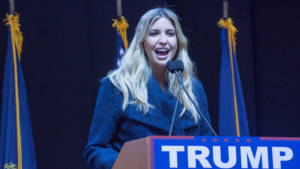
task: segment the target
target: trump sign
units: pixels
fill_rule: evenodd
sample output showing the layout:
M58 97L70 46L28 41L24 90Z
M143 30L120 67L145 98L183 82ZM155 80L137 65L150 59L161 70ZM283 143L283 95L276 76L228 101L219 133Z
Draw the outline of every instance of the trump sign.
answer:
M283 168L294 169L300 167L300 160L299 156L300 148L300 138L281 138L259 137L182 137L178 136L173 137L155 136L150 137L151 155L151 169L171 169L208 168L277 168Z

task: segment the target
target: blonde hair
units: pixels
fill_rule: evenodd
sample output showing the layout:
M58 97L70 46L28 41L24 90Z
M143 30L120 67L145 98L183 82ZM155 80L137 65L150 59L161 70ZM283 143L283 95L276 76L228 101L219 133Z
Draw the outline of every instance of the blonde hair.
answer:
M178 43L178 47L175 59L181 60L183 63L185 68L182 74L185 88L192 98L194 102L198 104L195 96L192 91L192 79L195 75L195 69L193 64L188 55L187 49L188 45L187 40L182 31L177 15L169 9L165 8L156 8L148 11L142 16L136 28L134 37L127 51L121 60L119 68L108 73L109 80L123 93L123 103L122 108L124 111L129 104L136 104L139 110L143 110L145 114L148 112L149 108L156 108L148 103L148 94L147 84L152 72L151 68L147 60L143 46L145 40L153 23L158 19L164 17L170 20L175 28ZM188 109L196 123L197 123L200 117L192 103L184 92L181 92L180 102L183 106L183 109L180 115L181 117ZM174 74L168 73L166 74L169 86L169 91L175 96L177 96L179 89L179 84ZM130 95L133 100L128 100Z

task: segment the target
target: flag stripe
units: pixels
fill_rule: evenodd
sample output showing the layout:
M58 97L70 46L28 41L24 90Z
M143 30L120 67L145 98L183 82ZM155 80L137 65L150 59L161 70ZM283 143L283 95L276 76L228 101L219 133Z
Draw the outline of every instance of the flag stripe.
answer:
M230 53L231 68L232 78L232 82L234 102L235 115L236 129L236 133L239 138L240 134L240 130L239 123L238 110L237 105L236 92L235 81L234 70L233 63L232 46L232 34L229 28L228 30L228 41Z
M10 19L9 21L11 33L12 37L11 35L12 42L11 40L12 46L13 55L14 69L15 89L15 93L16 109L16 116L17 134L17 139L18 163L18 169L22 169L22 150L21 139L20 122L20 114L19 97L18 77L17 66L16 48L15 39L15 33L13 27L14 26L12 20Z

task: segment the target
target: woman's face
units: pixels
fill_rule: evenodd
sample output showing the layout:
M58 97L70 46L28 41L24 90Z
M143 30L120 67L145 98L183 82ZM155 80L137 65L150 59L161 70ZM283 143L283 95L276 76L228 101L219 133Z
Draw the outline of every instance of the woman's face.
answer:
M161 68L165 68L168 61L173 59L176 53L178 47L177 42L176 32L174 27L170 20L164 17L157 19L150 28L149 33L146 38L144 42L144 47L148 60L149 63L152 69L152 70L157 68L160 70Z

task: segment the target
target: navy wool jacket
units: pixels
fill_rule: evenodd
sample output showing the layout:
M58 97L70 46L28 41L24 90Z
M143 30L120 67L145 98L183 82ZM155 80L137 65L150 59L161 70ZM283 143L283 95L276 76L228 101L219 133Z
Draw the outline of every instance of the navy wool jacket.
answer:
M168 135L168 133L174 109L176 102L176 98L167 90L163 91L158 82L153 76L151 76L148 83L148 102L156 108L150 108L146 115L143 111L137 110L137 106L130 103L124 111L122 110L123 96L120 90L115 87L107 77L102 82L98 95L97 101L91 126L88 141L84 151L84 157L91 169L111 169L119 153L124 142L145 137L152 135ZM181 104L179 104L173 130L173 135L188 136L203 136L212 135L208 128L204 123L204 121L200 119L196 125L189 111L186 111L184 115L180 117L179 115L183 107ZM200 109L209 120L209 115L207 107L207 98L200 81L193 79L193 92L197 99Z

